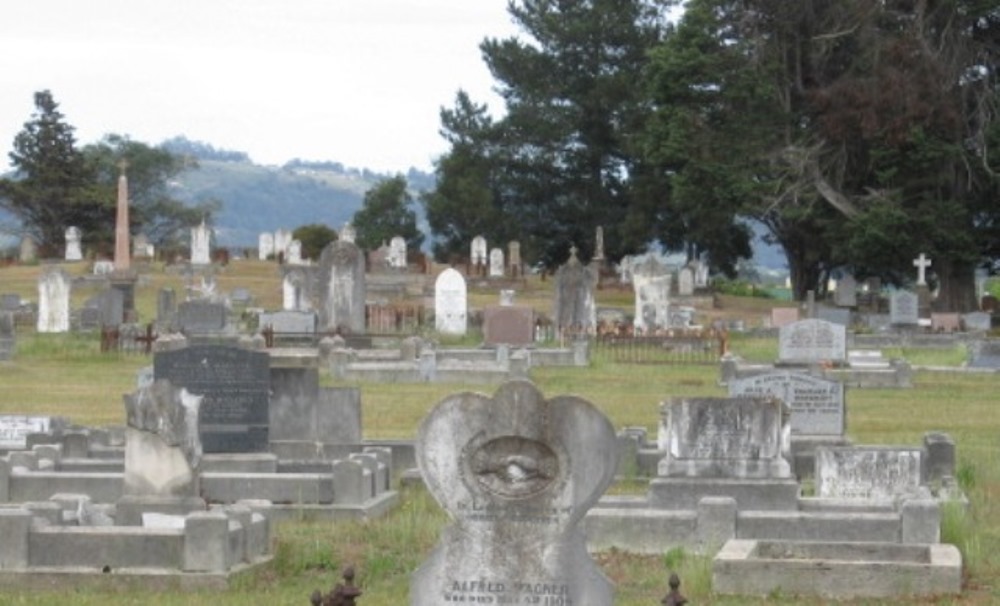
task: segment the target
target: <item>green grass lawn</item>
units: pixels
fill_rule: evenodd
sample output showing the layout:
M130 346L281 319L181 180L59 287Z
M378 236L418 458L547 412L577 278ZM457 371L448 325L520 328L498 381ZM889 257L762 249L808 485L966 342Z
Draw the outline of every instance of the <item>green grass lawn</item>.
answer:
M134 604L303 605L314 588L330 589L344 566L354 564L365 595L358 601L365 606L394 606L407 603L408 578L433 546L446 517L421 488L404 491L401 506L384 519L360 522L284 523L276 529L274 564L238 580L232 589L221 593L147 594L141 588L107 591L88 589L49 591L0 590L0 604L37 605L64 603L101 606ZM913 390L847 390L848 433L856 444L919 444L925 431L948 431L957 442L959 475L967 488L972 504L967 517L946 517L945 538L958 544L967 558L967 591L960 597L918 603L982 605L1000 603L1000 411L1000 376L956 372L916 372ZM0 364L0 414L56 414L86 425L123 424L122 394L135 390L135 371L152 362L145 356L100 355L96 337L43 335L21 330L16 360ZM655 433L660 402L671 396L723 396L716 366L619 365L597 360L588 368L539 368L531 376L547 397L569 392L587 398L606 413L616 428L640 425ZM710 561L676 550L656 556L640 556L617 551L594 555L617 587L616 605L629 606L656 604L667 591L668 572L679 569L683 591L694 604L825 604L820 600L774 595L763 598L723 598L710 594ZM412 438L422 417L444 396L470 387L457 385L363 385L361 389L365 438ZM239 268L229 270L225 284L251 286L255 295L268 302L281 294L272 265L249 263L246 283ZM733 338L731 349L752 360L773 360L777 352L773 340ZM140 291L140 307L147 309L158 285L177 284L173 276L155 274ZM955 364L955 352L937 352L927 364ZM0 293L11 283L29 285L27 277L7 282L9 268L0 270ZM889 601L864 600L856 604L913 604L913 600ZM753 301L749 314L759 314L759 301ZM490 393L496 388L485 386L474 390ZM537 291L528 300L544 300Z

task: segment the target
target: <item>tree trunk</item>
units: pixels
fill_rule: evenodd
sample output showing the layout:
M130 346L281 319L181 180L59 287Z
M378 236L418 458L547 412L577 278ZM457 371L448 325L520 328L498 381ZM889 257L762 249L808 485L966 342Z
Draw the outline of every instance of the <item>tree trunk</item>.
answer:
M946 259L933 259L933 269L939 284L938 295L933 304L933 309L937 311L966 313L979 310L976 298L974 266L968 263Z

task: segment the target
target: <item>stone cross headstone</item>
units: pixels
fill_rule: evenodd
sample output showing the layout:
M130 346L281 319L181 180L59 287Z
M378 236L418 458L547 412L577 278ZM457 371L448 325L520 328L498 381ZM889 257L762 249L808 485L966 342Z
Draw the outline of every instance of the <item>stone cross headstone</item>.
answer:
M60 333L69 331L70 319L70 311L69 306L71 287L69 276L61 270L56 268L49 268L39 277L38 284L39 301L37 323L37 331L43 333Z
M594 293L598 280L597 272L590 266L583 265L577 257L577 249L572 247L569 260L556 271L553 313L553 323L558 331L572 331L578 334L592 334L596 328L596 309Z
M407 247L406 240L400 236L395 236L390 240L388 257L387 259L389 267L396 269L405 269L407 266Z
M290 241L288 245L285 259L287 264L294 265L299 265L303 264L302 251L302 245L301 241L295 239Z
M268 353L215 345L198 345L171 351L157 352L154 357L154 379L168 379L172 385L185 388L191 393L203 396L199 414L200 436L205 453L267 452L269 444L270 359Z
M521 246L519 241L512 241L508 243L508 258L509 276L516 278L522 276L522 263L520 250Z
M857 283L853 275L847 274L838 281L836 289L834 293L834 303L839 307L855 307L857 304Z
M920 253L917 259L913 259L913 264L917 269L918 272L917 281L918 286L926 285L926 269L932 265L932 259L927 258L924 253Z
M131 249L128 191L128 183L126 175L128 162L123 159L119 165L120 169L117 186L117 200L115 234L114 269L118 272L125 272L130 269L131 257L130 259Z
M631 279L635 294L635 307L634 326L638 332L649 333L669 326L669 316L671 277L667 267L659 262L656 258L650 256L645 260L630 267Z
M469 392L452 395L438 404L421 424L416 445L418 466L430 492L450 515L451 523L442 533L437 547L411 577L410 606L437 606L448 603L535 604L586 606L607 606L613 603L613 586L589 556L579 522L612 482L617 468L617 451L613 425L593 404L576 396L558 396L547 400L529 381L513 381L503 384L492 397Z
M843 436L845 431L844 387L842 383L808 375L798 372L772 372L740 379L731 379L728 383L729 397L772 397L777 398L786 404L790 410L790 420L791 430L793 434Z
M823 363L842 363L846 361L846 328L841 325L817 319L807 319L783 326L779 330L779 363L797 365L803 365Z
M19 250L19 261L22 263L32 263L38 260L37 245L34 239L29 235L24 234L21 239Z
M273 234L267 232L259 233L258 242L258 260L264 261L273 255L275 255L274 246L274 239Z
M467 331L467 287L465 279L460 272L452 268L448 268L440 273L435 282L435 328L438 333L453 335L465 335Z
M892 325L916 325L919 321L919 304L917 294L909 291L897 290L892 293L890 297L890 320Z
M79 228L72 226L65 231L65 238L66 244L64 257L66 261L79 261L83 259L81 244L81 232Z
M200 225L191 229L190 261L192 265L207 265L211 264L210 244L212 230L207 226L203 220Z
M501 248L493 248L489 254L489 277L503 277L505 268L504 261L504 254Z
M485 267L488 262L488 251L486 239L482 235L478 235L473 238L470 249L470 265L477 267Z
M319 315L321 331L344 330L354 334L361 334L365 332L365 306L366 298L365 261L363 253L354 243L342 240L338 240L327 245L322 252L319 264L318 282L320 307Z
M351 243L355 243L357 234L354 226L350 222L344 223L344 225L338 235L338 239L345 242Z
M694 271L689 267L683 267L678 274L678 296L689 296L693 295L695 286L694 281Z

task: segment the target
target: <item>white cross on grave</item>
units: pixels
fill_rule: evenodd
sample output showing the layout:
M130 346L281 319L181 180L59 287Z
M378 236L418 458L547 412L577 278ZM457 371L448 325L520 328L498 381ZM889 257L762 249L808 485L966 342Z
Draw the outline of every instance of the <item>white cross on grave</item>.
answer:
M924 253L920 253L919 257L913 260L913 264L918 270L918 274L917 285L926 285L926 269L932 265L932 260L926 257Z

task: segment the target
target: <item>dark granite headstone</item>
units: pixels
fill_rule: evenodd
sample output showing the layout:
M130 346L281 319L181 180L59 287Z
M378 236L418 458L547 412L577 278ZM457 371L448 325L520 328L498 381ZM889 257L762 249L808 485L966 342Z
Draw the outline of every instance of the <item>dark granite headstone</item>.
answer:
M154 376L156 380L168 378L174 386L185 387L192 393L204 396L199 413L201 439L205 453L248 452L263 452L268 450L270 374L268 353L222 346L203 345L172 351L158 352L154 358Z
M178 328L186 334L202 334L222 332L226 325L226 309L224 305L216 302L201 300L183 302L178 306L177 319Z

